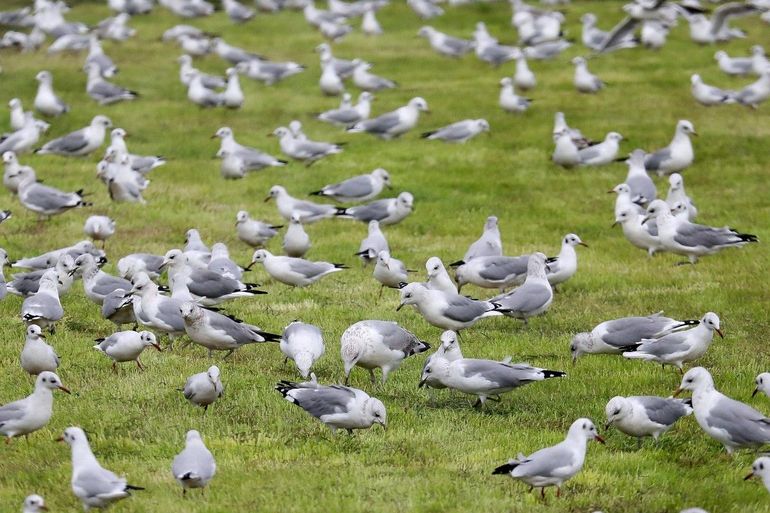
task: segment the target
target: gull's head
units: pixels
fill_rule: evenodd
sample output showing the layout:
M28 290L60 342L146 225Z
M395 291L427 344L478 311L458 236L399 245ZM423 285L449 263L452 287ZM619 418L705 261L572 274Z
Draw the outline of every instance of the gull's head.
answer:
M280 138L282 138L291 134L290 130L288 128L284 127L277 127L272 133L273 136Z
M547 259L546 255L540 252L536 252L531 254L528 260L527 265L527 274L538 274L543 273L547 270L546 259Z
M440 258L434 256L429 258L426 262L425 266L427 273L428 278L432 278L438 275L442 270L446 273L443 263Z
M63 385L58 375L52 372L48 371L44 371L37 376L36 383L36 388L38 386L52 390L60 390L68 394L71 392L65 387Z
M697 135L693 125L690 121L686 120L680 120L677 124L677 132L689 135Z
M765 52L764 48L760 45L755 45L751 47L751 52L753 56L764 56Z
M380 230L380 226L379 221L375 220L370 220L368 226L368 233L371 234L378 233Z
M249 216L248 212L241 210L236 215L236 224L239 224L247 222L249 220Z
M571 425L568 435L569 438L578 437L582 437L588 440L595 440L603 444L604 444L604 439L599 434L594 424L590 419L584 418L580 418Z
M387 267L389 266L390 261L391 257L388 251L382 250L377 255L377 263L382 266Z
M460 351L457 333L451 330L447 330L442 333L440 337L441 345L440 347L445 355Z
M595 24L597 20L596 16L592 13L586 13L581 16L580 20L583 25L593 25Z
M372 423L376 423L381 425L387 430L387 413L384 404L378 399L372 397L367 400L365 411L370 418Z
M211 250L212 258L229 258L229 251L225 243L218 242L213 244Z
M252 257L251 263L263 263L267 258L269 254L268 250L263 249L259 249L254 252L254 253Z
M421 283L410 283L400 289L400 303L397 309L398 310L407 305L414 305L420 302L426 289Z
M185 237L185 243L188 244L191 242L202 242L200 234L198 230L194 228L186 230Z
M621 184L616 185L612 190L607 192L614 192L617 194L630 194L631 190L629 186L625 183L621 183Z
M433 27L429 26L422 26L419 30L417 34L421 37L429 37L433 34L435 33L435 29Z
M184 302L179 306L181 316L186 319L191 319L196 318L202 315L199 308L194 303L190 302Z
M406 209L412 210L413 204L414 199L412 194L408 192L403 192L398 195L397 200L397 205Z
M605 412L607 419L605 425L605 429L609 428L609 426L616 422L621 420L632 413L632 407L629 401L625 397L617 396L611 399L607 404L605 408Z
M614 141L619 143L619 142L623 140L623 136L620 133L616 132L610 132L606 134L605 140L608 141Z
M131 294L144 295L151 287L152 282L149 277L145 272L137 272L133 277L131 281L132 285Z
M483 132L489 132L490 128L490 126L487 120L483 119L476 119L475 123L478 129Z
M74 259L74 267L73 271L76 269L80 271L83 271L97 267L97 262L93 255L89 253L85 253L80 255Z
M41 277L39 281L39 287L42 289L52 290L57 288L59 281L57 273L54 269L47 269Z
M17 98L12 98L8 103L9 108L12 109L16 109L21 107L22 106L21 101Z
M69 427L64 430L63 436L58 440L68 443L71 447L78 443L83 443L88 444L88 440L84 431L84 430L78 427Z
M721 336L720 337L724 338L724 335L720 328L720 320L716 313L711 312L707 312L701 319L700 323L708 329L714 331Z
M234 76L238 75L238 74L240 70L236 67L229 67L231 68L227 68L225 73L228 78L234 77Z
M185 65L189 65L192 64L192 58L190 55L184 54L177 58L177 63Z
M684 184L683 183L683 176L678 173L672 173L669 177L669 184L671 190L678 190L682 188Z
M714 55L714 59L718 61L720 61L726 58L728 58L728 54L724 51L722 50L718 50Z
M107 116L101 115L97 115L92 119L91 126L106 128L110 128L113 126L111 120Z
M42 328L36 325L32 324L28 326L26 332L27 338L34 340L40 339L44 339Z
M210 367L209 368L206 373L208 378L212 384L216 384L220 379L220 369L215 365L214 365Z
M563 245L567 245L575 247L579 245L581 246L588 247L588 245L583 242L576 234L571 233L564 236L562 243Z
M673 216L677 217L678 216L682 216L687 219L688 218L689 208L685 202L680 201L675 203L671 208L671 212Z
M484 228L485 231L494 229L498 227L498 218L495 216L490 216L486 219L485 223Z
M222 139L230 137L234 134L233 133L230 127L221 127L217 130L212 138L216 137Z
M355 59L352 61L355 65L355 69L358 70L362 70L367 71L371 69L372 65L368 62L364 61L360 59Z
M675 396L685 390L689 390L694 391L702 387L713 387L713 379L709 371L702 367L696 367L689 370L683 377L680 385L673 395Z
M315 51L322 54L326 53L330 53L331 49L329 44L324 42L316 46Z
M141 331L140 334L140 339L142 343L146 347L151 346L155 347L159 351L161 351L161 348L157 341L155 334L151 332L147 331Z
M116 128L112 130L110 134L112 139L119 138L124 138L127 136L127 132L122 128Z
M278 185L275 185L270 188L268 195L265 200L266 201L272 198L276 199L282 196L287 195L286 189L282 186Z
M513 83L513 79L509 77L505 77L501 79L499 83L501 87L511 87Z
M383 168L377 168L372 171L371 175L376 178L382 181L384 185L390 188L391 186L391 180L389 172Z
M570 351L573 363L574 364L580 356L588 351L593 346L591 333L583 332L581 333L577 333L572 339L570 343Z
M750 479L756 476L763 480L763 482L767 482L770 478L770 457L766 456L760 456L753 462L751 472L743 479L746 480Z
M24 503L24 509L23 509L25 513L37 513L43 511L49 511L45 504L43 497L34 494L25 498Z
M702 83L702 80L699 74L693 74L691 77L691 84L695 85L698 84Z
M586 63L586 59L582 57L578 56L574 57L571 61L573 65L578 66L585 65Z
M618 224L622 225L627 222L633 220L636 213L629 209L625 209L620 211L615 218L615 223L614 221L613 227Z
M644 161L646 154L644 150L637 148L630 153L627 162L629 165L633 165L637 166L644 167Z
M641 223L643 224L650 219L655 219L661 216L665 215L670 214L671 211L669 205L665 201L661 200L653 200L649 205L647 209L647 214Z
M301 222L302 218L301 213L300 213L296 211L292 211L290 218L290 224L297 225L303 224Z
M168 267L176 268L176 267L185 265L187 262L187 258L181 250L177 249L173 249L168 251L165 255L161 265L161 269Z
M292 120L289 124L289 130L294 134L296 134L301 133L302 129L302 123L298 120Z
M358 101L360 102L367 101L365 102L370 102L374 100L374 94L370 92L366 91L363 91L359 96ZM346 93L344 94L349 96L348 97L346 101L350 101L349 95L350 94Z
M43 83L47 83L51 81L52 77L51 73L48 71L44 70L39 72L36 75L36 80L39 82Z
M2 154L2 159L5 164L9 164L18 162L18 160L16 154L12 151L7 151Z
M200 433L196 430L189 430L186 434L185 438L187 443L189 443L195 441L200 441L201 437Z
M428 112L429 110L426 100L421 97L415 97L410 99L408 103L409 106L423 112Z
M770 373L764 372L758 375L755 379L756 387L752 394L752 397L759 392L763 392L767 395L770 395Z

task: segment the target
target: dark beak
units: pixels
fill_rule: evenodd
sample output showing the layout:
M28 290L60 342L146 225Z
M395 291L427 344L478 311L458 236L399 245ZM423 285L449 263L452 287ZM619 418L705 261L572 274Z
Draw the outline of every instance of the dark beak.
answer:
M60 385L59 388L59 390L68 394L71 394L71 391L65 387Z
M682 393L684 391L680 388L677 388L672 395L674 396L672 397L676 397Z
M398 307L397 306L396 311L400 311L400 310L404 305L404 303L400 303Z
M616 227L619 223L620 222L616 221L611 225L611 229L612 228Z
M418 388L420 388L424 387L425 383L426 383L426 379L422 379L418 384Z
M751 397L752 396L753 397L759 392L759 388L757 386L752 393Z
M723 333L719 328L715 328L715 331L719 334L721 338L724 338L724 334Z
M160 345L156 343L157 344L153 344L153 348L154 347L158 350L156 351L162 352L162 349Z
M642 225L646 223L650 220L650 216L648 215L643 218L641 222Z
M752 472L750 473L746 476L744 477L744 481L747 480L752 479L750 478L754 477L754 473Z
M607 431L612 424L612 421L608 420L609 421L605 422L604 427L605 431L606 429Z
M602 444L604 444L606 443L604 439L605 438L603 438L597 434L594 438L595 438L596 441Z
M265 198L263 202L268 202L271 198L271 196L269 196Z
M588 245L582 242L580 242L577 244L587 248L589 247Z

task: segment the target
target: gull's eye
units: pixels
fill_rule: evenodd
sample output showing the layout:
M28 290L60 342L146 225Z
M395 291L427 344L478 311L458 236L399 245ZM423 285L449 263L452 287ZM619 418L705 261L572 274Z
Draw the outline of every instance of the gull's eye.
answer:
M588 429L588 427L586 423L585 422L582 426L582 427L584 430Z
M434 266L433 270L437 271L439 270L439 266Z
M429 368L425 370L426 375L427 374L431 373L431 369Z
M687 383L692 383L693 381L693 379L691 378L687 380Z
M574 352L577 349L575 345L571 345L570 347L570 351Z
M614 415L618 415L621 411L620 409L616 409L613 414Z
M762 463L759 464L759 469L762 470L764 469L764 464Z

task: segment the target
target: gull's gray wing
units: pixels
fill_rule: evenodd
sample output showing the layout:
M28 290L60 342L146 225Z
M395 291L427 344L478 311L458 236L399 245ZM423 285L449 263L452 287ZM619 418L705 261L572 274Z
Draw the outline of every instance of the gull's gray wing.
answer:
M294 402L314 417L319 418L325 415L329 415L349 412L349 404L355 397L355 392L347 387L336 385L331 386L320 386L313 388L298 388L291 391L291 395L294 399Z
M704 247L708 248L737 243L742 242L742 239L736 236L734 232L724 228L715 228L697 224L686 222L678 226L674 237L674 241L686 247Z
M193 295L211 298L217 298L243 289L238 281L207 269L195 269L190 276L191 281L188 284L188 288Z
M21 400L12 402L0 407L0 427L4 423L8 421L17 420L23 417L26 410L24 406L23 400Z
M205 311L205 317L212 329L226 333L230 337L238 344L242 344L250 342L258 342L265 341L249 326L235 321L219 313L211 311Z
M351 178L340 183L325 187L325 193L337 196L341 196L353 198L366 196L372 192L372 188L371 181L368 175L360 175Z
M353 108L344 108L342 109L336 109L323 113L323 119L333 121L342 124L351 124L359 121L361 117L357 110Z
M372 327L382 336L383 342L390 350L402 351L408 355L414 353L415 349L422 348L423 352L426 348L426 344L420 340L412 333L402 328L393 322L383 321L373 321L368 324Z
M92 96L99 100L103 100L114 99L130 92L130 91L115 84L105 81L99 81L92 85L87 92Z
M488 257L486 261L486 267L479 272L479 276L488 280L497 281L502 280L512 275L520 275L526 273L529 256L511 257L500 256L502 257Z
M387 132L398 125L400 121L399 116L397 112L389 112L378 117L360 122L360 125L365 131L377 134L382 134Z
M653 422L663 425L669 426L673 424L680 418L687 415L690 410L682 400L652 396L636 396L628 398L637 401L643 406L648 418Z
M651 179L641 176L633 176L625 180L632 192L632 201L635 195L642 196L645 200L645 202L650 202L657 198L657 191L654 184Z
M503 308L515 312L530 312L542 307L548 300L552 298L552 291L548 286L541 284L526 283L505 296L501 297L496 300Z
M618 319L613 321L607 325L607 333L601 336L601 340L609 345L620 347L626 346L640 341L644 339L649 339L667 328L674 321L666 317L658 316L651 316L649 317L630 317Z
M475 46L473 42L459 38L451 36L445 34L443 40L444 46L450 49L455 53L460 54L468 51Z
M601 53L609 50L633 33L640 22L641 21L630 17L626 17L610 31L606 38L600 45L597 52Z
M38 317L51 320L59 320L64 314L61 304L54 298L48 295L36 294L25 299L22 306L22 316L27 316Z
M540 449L526 458L525 462L516 467L513 471L513 477L528 476L553 477L559 475L558 469L570 467L574 464L574 453L560 444L555 446Z
M312 278L329 270L334 265L324 262L312 262L301 259L294 259L289 261L289 266L292 271L300 274L308 278Z
M481 59L495 64L499 64L513 58L515 54L512 47L501 46L497 45L490 45L483 49L480 54Z
M347 210L351 216L360 221L368 221L375 220L380 221L388 216L388 207L392 200L388 199L381 200L377 200L367 204L350 208Z
M76 195L72 193L68 193L38 183L30 186L24 194L25 201L44 210L57 210L65 208L74 208L80 202L80 198Z
M92 289L95 294L103 296L106 296L114 291L118 289L131 290L132 286L130 281L117 277L105 274L102 274L97 280Z
M667 147L645 156L645 168L649 171L655 171L659 170L663 163L671 159L671 151L669 147Z
M124 491L126 484L125 479L120 478L112 472L97 465L85 465L75 474L72 483L72 488L78 488L86 493L87 497L98 497L104 495L110 495L120 491Z
M464 139L471 135L466 122L459 122L441 128L437 130L432 134L435 138L444 139L452 141Z
M585 162L591 159L597 158L600 155L601 151L598 147L597 149L598 144L593 146L590 146L586 148L579 150L578 155L581 162Z
M682 332L677 332L669 334L659 339L644 340L637 351L655 356L661 357L680 352L685 348L684 343L687 337L687 331Z
M461 366L464 376L469 377L478 376L482 377L494 385L489 388L512 388L520 386L532 381L541 380L542 375L539 370L524 364L511 365L501 362L479 359L463 359Z
M733 442L743 445L761 444L770 441L770 420L752 407L722 395L706 417L706 423L711 427L727 431Z
M172 472L175 477L183 476L188 473L194 473L201 481L206 481L211 478L216 468L215 463L210 451L195 447L185 448L185 449L175 457L172 463Z
M748 2L730 2L721 6L714 11L711 21L711 35L714 36L718 35L722 30L730 17L737 17L752 14L759 11L759 9Z
M181 304L180 302L170 298L162 297L159 303L158 308L157 317L164 323L172 328L176 332L184 332L185 328L184 321L181 315L180 308Z
M8 289L12 288L21 295L26 297L37 292L39 288L39 281L46 269L39 270L25 273L18 273L13 276L11 282L7 283Z
M491 309L486 302L475 301L464 296L457 294L447 298L448 305L443 312L444 316L452 320L459 322L468 322L472 321Z
M81 129L57 139L52 140L43 146L43 149L49 151L65 153L73 153L81 150L87 146L88 142L84 134L83 129Z
M312 202L299 200L295 202L293 210L302 212L312 216L318 215L322 215L327 213L331 210L335 210L334 206L322 204L317 204Z

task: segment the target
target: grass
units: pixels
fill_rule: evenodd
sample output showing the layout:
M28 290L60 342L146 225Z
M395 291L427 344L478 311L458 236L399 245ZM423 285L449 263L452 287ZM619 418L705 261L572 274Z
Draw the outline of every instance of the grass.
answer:
M83 55L0 54L2 102L16 95L31 107L38 70L52 70L56 88L74 109L52 123L49 139L85 125L97 113L106 114L132 135L128 142L132 152L167 155L169 164L153 173L146 206L112 203L94 175L97 156L79 159L23 155L47 183L70 190L87 187L95 206L39 223L7 193L0 204L16 214L1 230L11 259L75 243L87 215L100 212L117 219L118 233L108 244L109 272L119 257L136 250L160 253L182 244L185 230L196 226L208 242L225 241L238 261L247 262L252 250L237 240L233 225L237 210L278 223L275 205L261 202L271 185L280 183L299 196L342 178L381 166L391 171L396 193L406 189L415 195L415 214L386 231L394 255L419 269L430 255L453 262L478 235L486 215L498 215L507 255L541 250L554 255L564 234L574 231L592 247L580 252L580 272L560 290L549 313L526 327L508 318L486 320L466 333L463 348L467 356L517 360L569 372L568 378L535 384L509 394L483 411L471 409L468 397L442 392L433 403L416 386L424 356L411 358L384 385L372 389L363 370L354 371L351 383L380 397L388 409L390 429L337 437L271 389L277 380L298 377L273 345L244 348L226 362L209 360L201 348L146 354L144 374L128 364L113 375L109 361L91 349L92 340L114 330L76 285L63 301L67 315L50 341L64 359L59 373L74 395L56 397L54 418L44 430L0 449L0 503L4 511L17 509L26 494L41 493L55 512L80 510L70 488L70 449L53 442L68 425L84 426L101 463L148 489L115 506L121 512L339 511L632 512L665 512L696 505L718 512L770 511L767 493L759 483L741 481L755 455L745 451L732 459L688 417L653 447L609 431L607 446L591 445L584 470L566 485L562 498L543 501L520 485L491 474L491 469L515 455L558 442L574 419L586 416L601 424L606 401L614 395L669 394L679 383L679 374L654 365L612 357L585 357L573 368L567 347L572 334L614 317L660 311L682 319L717 311L728 338L716 341L700 363L713 371L718 388L769 413L766 397L750 398L754 376L768 368L768 246L764 243L706 258L696 266L673 266L680 258L665 254L650 259L626 242L618 229L611 230L613 198L604 192L625 178L625 165L565 171L550 164L552 116L564 110L570 123L596 139L613 130L626 136L622 151L666 145L679 118L691 119L701 136L695 141L697 161L685 174L688 190L699 206L701 223L733 226L770 240L767 168L768 106L752 111L736 106L706 109L689 97L689 74L699 72L707 82L734 88L748 81L721 75L712 58L715 48L692 45L685 25L676 28L660 53L636 49L592 59L589 66L610 84L597 96L578 95L572 87L568 59L583 52L577 45L555 61L530 63L539 80L531 110L522 116L508 116L497 107L498 80L514 68L510 63L494 71L471 56L457 62L437 56L415 34L422 23L399 1L377 15L387 34L373 39L354 33L333 48L339 56L371 59L377 72L400 82L401 88L378 94L373 113L388 111L417 95L425 97L433 113L421 119L418 129L431 129L465 117L486 117L492 132L460 147L422 141L414 132L393 143L341 132L313 120L312 114L337 104L318 93L318 60L312 49L321 39L295 11L261 16L246 25L232 26L222 13L191 23L277 60L294 60L308 65L308 71L271 88L243 79L247 102L239 112L193 108L177 78L177 47L159 42L161 32L180 21L162 9L131 21L139 36L122 44L105 43L105 50L122 69L115 81L143 94L138 101L100 108L84 94ZM321 327L328 351L315 368L321 382L338 382L342 377L338 338L349 324L367 318L395 320L434 345L440 333L408 308L396 314L397 292L391 291L376 303L377 284L352 256L367 228L362 224L337 219L309 226L312 258L349 263L351 268L306 289L291 289L269 280L258 267L255 277L271 294L227 305L230 312L275 333L296 318ZM302 121L310 137L349 142L344 151L307 169L297 164L256 173L234 183L221 180L210 136L219 126L230 125L240 141L278 154L277 142L264 135L296 118ZM188 429L199 429L218 462L218 474L206 492L184 501L168 469ZM0 303L0 404L27 395L33 383L17 364L25 332L18 316L21 300L10 296ZM506 2L449 8L433 25L447 32L468 36L480 19L504 41L514 41ZM227 394L203 416L175 391L187 377L214 363L221 367ZM606 27L620 19L620 2L578 2L568 8L568 33L577 38L579 14L592 10ZM739 21L751 38L727 45L729 53L746 54L751 44L770 44L766 29L753 19ZM110 15L103 3L77 3L67 17L91 23ZM200 69L222 72L226 67L216 56L195 60ZM468 293L486 297L490 291L470 288ZM6 0L3 8L23 3Z

